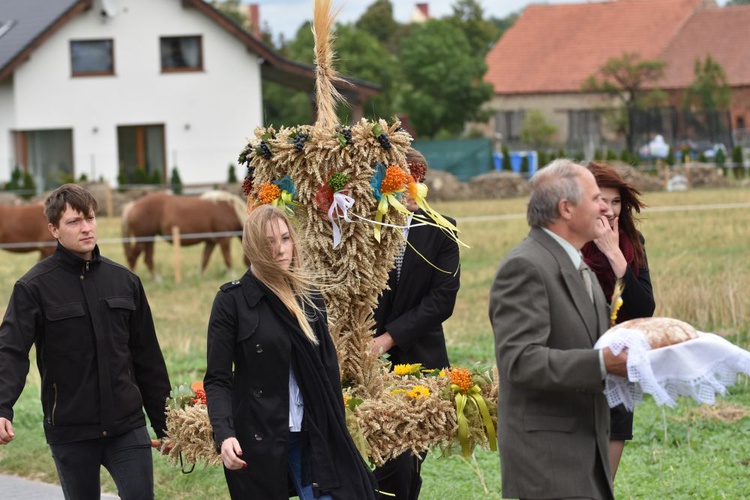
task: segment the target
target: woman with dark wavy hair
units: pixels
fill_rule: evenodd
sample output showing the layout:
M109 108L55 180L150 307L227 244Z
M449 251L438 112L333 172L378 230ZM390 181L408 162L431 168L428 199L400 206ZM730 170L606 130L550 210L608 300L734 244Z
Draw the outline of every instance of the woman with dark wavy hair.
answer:
M617 314L616 322L619 323L629 319L653 316L655 305L645 249L645 240L636 227L637 221L634 212L639 213L645 205L640 198L640 192L633 186L624 180L616 170L608 164L594 161L588 164L587 168L593 173L601 192L602 199L609 209L601 218L601 223L609 226L611 230L602 237L588 243L582 249L584 260L596 275L607 299L611 301L616 280L623 279L624 289L622 295L623 303ZM611 410L610 459L613 482L626 441L632 439L633 415L621 405Z

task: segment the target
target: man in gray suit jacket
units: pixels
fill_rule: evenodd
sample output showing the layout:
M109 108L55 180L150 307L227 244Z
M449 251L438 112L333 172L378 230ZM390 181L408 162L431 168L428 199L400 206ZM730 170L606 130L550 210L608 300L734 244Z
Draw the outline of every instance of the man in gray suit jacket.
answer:
M607 372L627 376L627 352L615 357L609 349L593 350L596 340L608 327L607 303L597 280L585 269L579 272L581 246L600 235L607 223L602 216L606 209L593 176L587 169L568 160L559 159L537 172L530 181L532 190L527 216L531 230L527 238L510 252L501 262L490 292L490 318L494 332L499 379L498 432L502 474L502 493L505 498L540 499L563 498L614 499L608 458L609 409L603 393L603 380Z

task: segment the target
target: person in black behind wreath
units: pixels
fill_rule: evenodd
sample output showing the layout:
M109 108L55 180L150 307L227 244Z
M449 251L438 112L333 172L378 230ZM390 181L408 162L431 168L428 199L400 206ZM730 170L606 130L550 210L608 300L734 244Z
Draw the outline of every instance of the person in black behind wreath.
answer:
M16 282L0 330L0 444L7 444L14 438L13 407L23 389L29 368L29 349L36 343L37 364L41 377L41 395L45 432L58 473L65 498L69 500L91 500L100 498L100 469L102 464L109 471L123 500L154 499L151 443L143 411L144 406L157 437L164 438L166 429L165 402L171 387L146 296L139 278L126 268L100 255L97 243L96 200L86 189L74 184L64 184L46 198L44 209L51 233L59 242L53 254L37 264Z
M407 243L398 257L396 265L389 273L388 286L379 299L374 315L376 323L376 333L371 345L374 352L387 352L392 365L419 363L426 369L439 369L448 367L449 363L442 323L452 315L460 285L459 258L458 244L443 229L430 225L412 224L410 217L409 226L404 232ZM424 454L416 456L409 450L374 470L381 490L384 494L380 498L392 500L416 500L419 496L422 480L420 474ZM410 147L407 151L406 158L411 174L417 182L423 182L427 169L427 161L421 153ZM424 214L409 194L405 193L403 203L409 210L418 214ZM454 225L454 219L447 218Z
M645 206L639 197L640 193L636 188L624 181L617 171L610 165L598 162L590 162L587 167L593 174L601 192L602 201L607 205L607 210L600 218L601 225L609 229L603 236L584 245L581 250L586 263L596 275L608 301L611 300L616 279L622 279L624 284L623 303L617 314L617 324L629 319L653 316L655 304L645 248L645 240L636 227L636 220L632 211L639 212ZM611 409L610 460L612 480L614 480L624 448L625 442L633 438L633 412L627 411L623 404Z
M296 495L303 499L365 500L376 498L376 480L354 444L347 430L337 355L327 327L324 303L312 286L312 280L306 272L294 229L281 209L264 204L251 212L244 226L243 249L252 266L239 280L223 285L215 298L208 326L207 370L204 379L209 416L224 465L227 484L232 498L274 500Z

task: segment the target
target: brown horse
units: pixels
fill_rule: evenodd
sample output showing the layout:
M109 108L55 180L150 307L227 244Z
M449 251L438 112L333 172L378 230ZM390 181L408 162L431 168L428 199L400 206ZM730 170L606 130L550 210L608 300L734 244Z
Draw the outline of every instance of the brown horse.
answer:
M205 271L211 254L216 244L220 246L227 269L231 272L232 266L230 244L232 235L227 233L241 231L246 217L246 204L242 199L229 193L218 191L210 191L199 197L172 195L165 193L150 193L124 206L122 214L122 231L124 250L130 269L135 269L137 260L141 253L145 252L145 262L153 277L156 278L153 258L154 236L159 235L171 237L173 227L178 227L181 235L180 242L183 247L205 242L200 273ZM209 233L226 233L216 235Z
M43 204L12 205L0 204L0 247L11 252L27 252L40 251L40 259L52 254L56 247L56 241L48 229L48 222L44 213Z

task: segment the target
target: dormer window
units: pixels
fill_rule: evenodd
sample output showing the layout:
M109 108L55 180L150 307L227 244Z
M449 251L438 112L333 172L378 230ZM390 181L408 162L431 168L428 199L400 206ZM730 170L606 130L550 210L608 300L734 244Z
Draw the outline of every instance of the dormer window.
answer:
M202 40L200 36L187 36L183 37L160 37L161 66L162 72L171 72L202 71L203 67L202 46Z
M72 76L91 76L114 75L114 69L113 40L109 39L99 40L71 41L70 45Z

